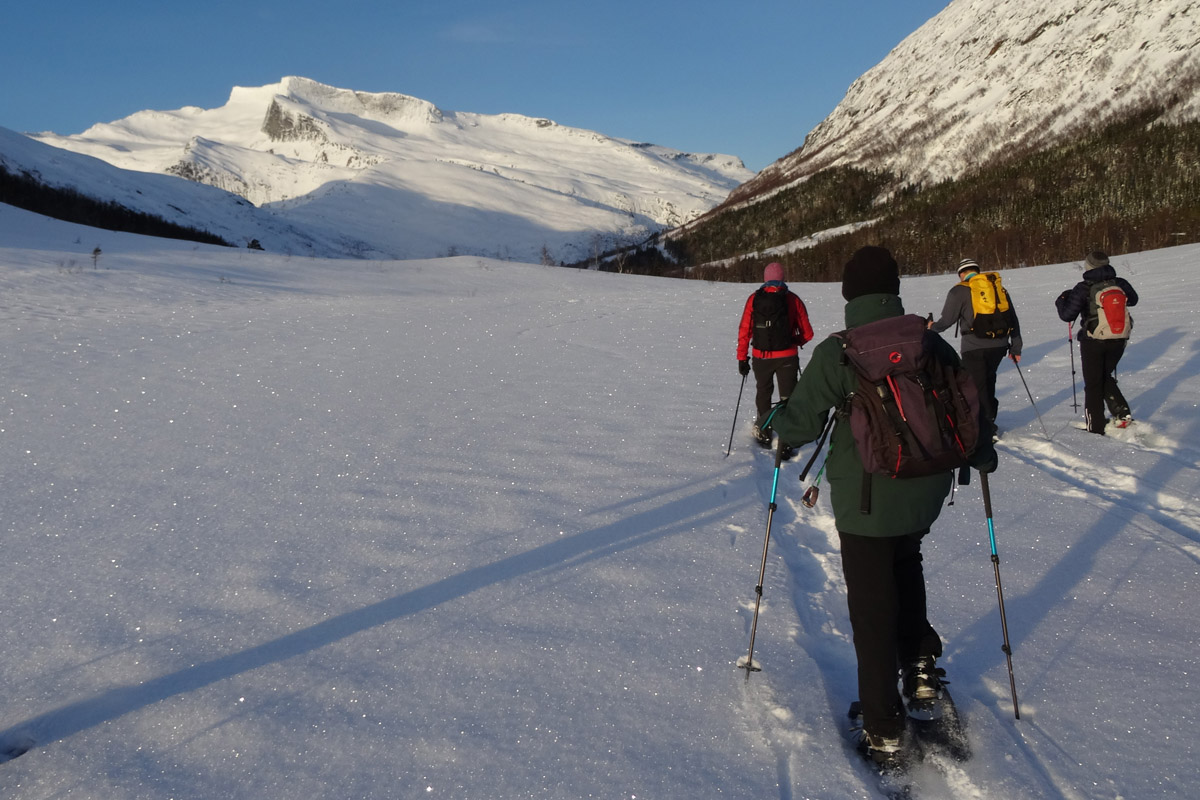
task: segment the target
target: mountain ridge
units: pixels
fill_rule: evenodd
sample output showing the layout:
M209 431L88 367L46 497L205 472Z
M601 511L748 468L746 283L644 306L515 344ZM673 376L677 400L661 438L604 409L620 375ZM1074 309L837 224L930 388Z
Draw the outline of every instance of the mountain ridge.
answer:
M745 201L837 165L890 172L903 184L929 184L954 178L1019 152L1040 150L1151 106L1162 106L1164 123L1200 119L1200 3L1190 0L1085 0L1053 5L1022 0L955 0L854 82L833 112L809 133L801 147L775 162L732 193L727 204Z
M35 134L32 138L48 145L98 158L122 169L174 175L237 194L277 219L281 227L307 231L311 242L329 242L313 254L408 258L454 253L572 261L620 242L634 241L693 218L712 208L753 174L734 155L686 153L663 146L625 140L518 114L487 115L443 110L428 101L398 93L367 93L338 88L292 75L264 87L234 87L226 104L212 110L188 106L172 111L141 111L115 122L95 124L78 135Z

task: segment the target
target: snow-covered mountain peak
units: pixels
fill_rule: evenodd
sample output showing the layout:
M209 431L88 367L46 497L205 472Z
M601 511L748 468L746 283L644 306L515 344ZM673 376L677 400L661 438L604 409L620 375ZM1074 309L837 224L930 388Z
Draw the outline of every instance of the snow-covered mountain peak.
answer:
M175 175L237 194L320 241L334 241L334 252L397 257L429 257L449 252L571 261L685 222L711 209L753 174L734 156L689 153L564 126L547 119L508 113L494 115L445 111L428 101L398 93L368 93L333 87L304 77L290 76L263 87L234 87L226 104L209 110L189 106L173 111L142 111L118 121L93 126L77 136L42 134L33 137L56 147L92 156L124 169Z
M270 108L289 105L311 109L314 113L349 115L367 120L399 125L424 124L436 124L443 120L443 112L430 102L399 93L371 93L335 88L307 78L291 76L283 78L279 84L253 91L274 90L268 104Z

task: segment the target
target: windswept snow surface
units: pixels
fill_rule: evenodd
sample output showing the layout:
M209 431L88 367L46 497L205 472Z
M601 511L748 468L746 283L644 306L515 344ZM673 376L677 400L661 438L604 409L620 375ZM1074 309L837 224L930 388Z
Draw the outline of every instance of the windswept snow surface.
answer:
M746 651L772 478L771 457L749 444L750 392L743 397L731 455L724 457L740 383L733 364L737 315L751 287L631 277L469 258L408 262L320 261L154 240L70 226L0 205L1 521L6 555L0 602L3 641L0 745L30 750L0 766L0 795L12 798L870 798L879 790L843 736L845 708L855 696L854 659L828 498L805 510L797 477L809 447L781 470L755 655L763 670L748 678L734 664ZM977 479L944 512L925 548L933 621L947 641L945 662L976 753L972 761L918 774L920 798L1186 798L1200 782L1197 746L1200 529L1200 327L1191 286L1200 245L1114 258L1142 295L1120 379L1139 422L1105 439L1074 427L1071 347L1051 301L1080 276L1075 263L1006 272L1027 340L1022 366L1049 440L1011 363L1000 371L1001 466L990 481L1021 718L1014 720L987 532ZM798 285L821 336L842 326L838 285ZM908 309L938 310L951 278L905 278Z

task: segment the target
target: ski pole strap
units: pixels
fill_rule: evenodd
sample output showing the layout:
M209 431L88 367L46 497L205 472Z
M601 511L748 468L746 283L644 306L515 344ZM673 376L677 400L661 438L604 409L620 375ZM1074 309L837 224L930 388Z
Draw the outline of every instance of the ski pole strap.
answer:
M786 400L782 400L775 404L774 404L771 410L764 420L760 424L760 428L763 429L769 428L771 422L777 411L786 405Z
M836 415L830 414L827 420L821 435L818 439L817 445L813 453L799 477L801 483L805 480L808 473L822 449L833 424Z

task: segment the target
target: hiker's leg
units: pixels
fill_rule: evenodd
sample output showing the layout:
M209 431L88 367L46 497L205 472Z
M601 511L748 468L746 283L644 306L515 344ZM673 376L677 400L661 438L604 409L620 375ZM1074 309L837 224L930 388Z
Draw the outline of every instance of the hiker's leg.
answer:
M780 400L788 399L797 385L799 374L799 360L798 355L780 359L776 375L779 390Z
M898 674L897 640L899 608L894 562L896 537L871 537L840 533L843 574L846 582L849 613L858 668L858 686L865 727L878 735L898 736L902 726L902 706L897 686Z
M1105 358L1105 380L1103 393L1107 407L1113 418L1120 419L1131 415L1129 406L1119 387L1115 374L1116 368L1125 350L1127 340L1110 340L1106 343Z
M978 394L983 415L991 426L993 430L983 432L989 435L995 432L995 410L996 406L994 397L995 385L995 373L989 365L988 350L970 350L962 352L961 359L963 367L975 384Z
M1084 384L1084 398L1085 416L1088 430L1094 433L1104 434L1106 424L1104 390L1109 373L1106 363L1104 341L1085 338L1080 341L1081 368Z
M753 358L752 367L756 383L756 398L757 422L761 423L765 418L771 409L774 390L775 359L765 359Z

